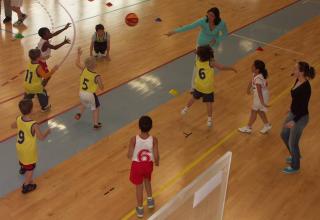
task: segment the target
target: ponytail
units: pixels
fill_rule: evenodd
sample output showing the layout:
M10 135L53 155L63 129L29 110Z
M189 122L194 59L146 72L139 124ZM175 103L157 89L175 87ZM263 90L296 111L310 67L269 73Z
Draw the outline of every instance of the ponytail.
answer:
M302 61L298 62L299 70L299 71L304 73L304 77L311 79L313 79L314 78L316 73L314 67L310 66L307 62Z

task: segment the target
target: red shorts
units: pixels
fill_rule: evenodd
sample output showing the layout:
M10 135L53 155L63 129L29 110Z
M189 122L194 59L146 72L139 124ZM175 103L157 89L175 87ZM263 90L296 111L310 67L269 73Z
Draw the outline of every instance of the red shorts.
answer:
M36 165L36 163L30 164L27 165L23 164L19 161L19 163L21 167L22 168L27 171L31 171L35 169Z
M43 69L45 72L46 73L50 72L49 71L48 67L45 60L41 60L40 59L39 64Z
M133 184L138 185L142 184L144 179L151 181L151 176L153 169L153 162L142 162L132 161L130 176L130 180Z

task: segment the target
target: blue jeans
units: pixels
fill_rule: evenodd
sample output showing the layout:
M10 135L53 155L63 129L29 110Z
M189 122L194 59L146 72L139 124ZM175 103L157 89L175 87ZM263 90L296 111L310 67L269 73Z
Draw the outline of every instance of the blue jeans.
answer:
M295 124L293 128L287 128L283 126L283 128L281 132L281 137L283 140L288 149L291 156L292 156L292 160L291 167L297 171L300 167L300 160L301 156L299 146L299 141L303 132L304 129L308 123L309 119L309 115L304 115L306 116L301 117ZM293 120L294 116L290 111L288 115L285 120L284 125L289 122Z

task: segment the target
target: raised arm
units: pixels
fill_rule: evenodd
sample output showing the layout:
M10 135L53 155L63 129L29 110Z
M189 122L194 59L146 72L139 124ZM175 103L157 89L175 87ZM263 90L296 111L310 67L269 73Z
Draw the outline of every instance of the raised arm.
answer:
M42 48L43 48L42 51L44 51L48 48L55 50L59 49L61 47L66 44L70 44L70 39L69 39L65 37L64 41L59 44L55 45L52 45L48 42L45 43Z
M171 36L177 33L185 32L196 28L200 26L201 26L204 21L204 19L202 18L190 24L182 26L183 27L176 28L176 29L171 31L166 34L167 36Z
M85 68L84 64L81 63L81 58L82 52L81 47L79 47L77 53L77 57L75 63L78 68L82 70Z
M69 28L71 25L71 23L67 23L64 28L61 29L51 34L49 37L50 38L54 37L58 35Z

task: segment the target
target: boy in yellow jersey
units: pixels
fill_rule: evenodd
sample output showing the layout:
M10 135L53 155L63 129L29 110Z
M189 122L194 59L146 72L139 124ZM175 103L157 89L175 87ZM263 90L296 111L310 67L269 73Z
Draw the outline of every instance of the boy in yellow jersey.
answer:
M213 83L214 83L214 68L221 70L229 70L237 72L234 68L222 65L215 62L214 58L214 54L212 48L208 45L206 46L199 46L197 49L196 69L196 73L194 77L194 90L192 93L193 97L189 101L186 107L183 108L181 112L182 115L186 114L188 110L193 104L198 99L202 98L203 102L206 103L207 107L208 119L207 123L208 127L212 127L212 105L214 101L214 91L215 91Z
M44 112L50 110L51 106L49 103L49 99L46 91L43 84L43 81L49 78L53 74L55 73L58 68L58 66L53 67L52 71L48 73L47 74L41 65L39 65L39 62L41 58L41 53L39 49L32 49L30 50L29 51L29 56L31 60L29 64L25 75L24 82L24 86L25 92L24 99L33 99L36 94L37 96L41 107L41 111Z
M50 132L50 129L47 129L43 134L41 131L39 126L36 121L32 120L29 115L30 115L32 111L33 105L32 100L24 99L19 102L19 108L22 114L22 115L17 118L16 122L12 124L12 127L18 129L16 146L17 154L19 161L21 167L19 172L21 175L25 174L25 178L24 182L22 186L22 193L27 193L32 191L36 189L37 185L33 183L33 170L35 169L38 159L37 146L36 139L43 140L47 137Z
M96 93L98 89L103 90L104 86L102 82L101 76L95 72L96 66L96 61L94 57L89 57L85 59L85 63L83 65L80 60L82 52L80 47L78 49L78 55L76 61L76 66L80 68L82 72L80 76L80 99L81 103L80 108L80 113L75 114L75 119L78 120L80 119L86 107L90 107L93 112L93 119L94 125L92 126L96 129L100 129L102 125L99 121L100 103L98 97Z

